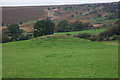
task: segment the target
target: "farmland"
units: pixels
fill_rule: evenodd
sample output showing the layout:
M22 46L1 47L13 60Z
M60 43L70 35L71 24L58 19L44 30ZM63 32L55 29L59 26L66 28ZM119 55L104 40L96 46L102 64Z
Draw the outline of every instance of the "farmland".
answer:
M7 43L3 44L3 78L117 78L118 72L118 51L117 53L118 47L118 46L114 44L117 44L117 41L112 41L94 42L78 38L74 38L69 36L53 35L49 35L51 36L45 36L38 38L40 37L33 39L24 41L14 42Z

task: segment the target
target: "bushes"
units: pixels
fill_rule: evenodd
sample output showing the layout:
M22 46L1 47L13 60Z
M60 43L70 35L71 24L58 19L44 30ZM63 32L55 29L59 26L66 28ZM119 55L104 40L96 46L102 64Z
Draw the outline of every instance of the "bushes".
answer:
M120 35L113 35L112 38L112 40L120 40Z
M57 25L55 29L55 31L60 32L74 31L78 31L79 29L79 31L82 30L90 29L90 27L88 23L83 23L79 21L76 21L72 23L70 23L66 20L61 20L63 21L60 21Z
M111 28L96 35L94 34L85 33L79 34L74 37L77 37L91 40L92 41L105 41L116 40L120 40L120 34L119 30L120 30L118 26L113 26L115 27L111 27Z
M98 41L109 40L119 40L120 31L119 33L120 29L118 26L113 26L115 27L112 27L109 29L103 32L101 32L98 36L98 40L97 38Z
M21 35L18 39L19 41L23 40L27 40L33 38L33 35L32 34L28 34L27 32L27 34L25 33Z
M115 27L112 27L109 29L105 31L100 33L99 36L99 37L103 38L108 37L110 37L114 35L120 35L120 31L119 33L120 29L118 26L113 26Z
M29 38L29 36L24 34L23 34L17 39L20 40L28 40Z
M92 36L94 35L87 33L80 33L82 34L75 35L75 37L88 39Z
M10 42L10 40L9 36L4 34L4 36L2 33L2 43Z
M97 37L98 38L96 35L87 33L83 33L73 36L75 37L87 39L93 41L97 41Z

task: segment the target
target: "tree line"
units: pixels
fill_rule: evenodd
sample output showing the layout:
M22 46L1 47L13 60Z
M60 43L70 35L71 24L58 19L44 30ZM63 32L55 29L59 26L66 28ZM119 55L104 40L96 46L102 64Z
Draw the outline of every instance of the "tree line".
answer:
M55 32L61 32L72 31L89 29L90 28L89 24L80 22L81 21L77 21L73 23L70 23L66 20L64 20L60 21L56 26L55 24L50 18L46 18L45 20L38 21L34 24L33 28L34 26L34 30L33 33L27 33L22 29L20 28L18 24L14 24L8 25L7 29L3 31L2 32L2 43L10 42L13 41L17 41L26 40L37 37L46 35L50 35L54 33Z

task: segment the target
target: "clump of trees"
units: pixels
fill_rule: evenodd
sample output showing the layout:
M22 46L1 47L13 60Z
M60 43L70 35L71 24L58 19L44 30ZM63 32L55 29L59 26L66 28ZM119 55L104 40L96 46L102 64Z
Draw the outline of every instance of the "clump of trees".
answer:
M47 19L36 22L33 27L34 27L34 31L31 35L31 33L27 33L25 32L21 29L20 28L18 24L12 24L8 26L6 30L2 31L2 43L14 41L18 41L31 39L31 38L40 36L49 35L54 33L54 26L55 26L54 22L51 21L50 18L47 18Z
M19 25L17 24L12 24L8 26L7 29L8 30L3 31L2 34L2 40L3 44L5 42L13 41L17 41L19 37L23 32L23 30L19 28Z
M63 20L59 22L56 26L55 30L56 32L60 32L73 31L77 31L81 30L90 29L90 27L88 23L83 23L79 21L76 21L72 23L68 23L68 21L67 20Z
M49 35L54 33L54 26L55 26L54 22L53 22L48 18L45 20L38 21L37 23L34 23L36 24L32 27L34 27L34 37L42 36L45 35Z

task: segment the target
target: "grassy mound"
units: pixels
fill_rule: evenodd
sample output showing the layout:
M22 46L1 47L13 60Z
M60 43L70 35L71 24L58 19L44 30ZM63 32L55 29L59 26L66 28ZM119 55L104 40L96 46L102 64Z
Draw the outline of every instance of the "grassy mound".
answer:
M118 49L117 45L110 45L110 43L117 43L117 41L103 42L93 42L91 41L78 38L74 38L69 36L49 35L50 36L45 36L30 40L16 42L12 42L3 44L3 78L116 78L118 74L118 64L117 60L118 53L117 49Z

